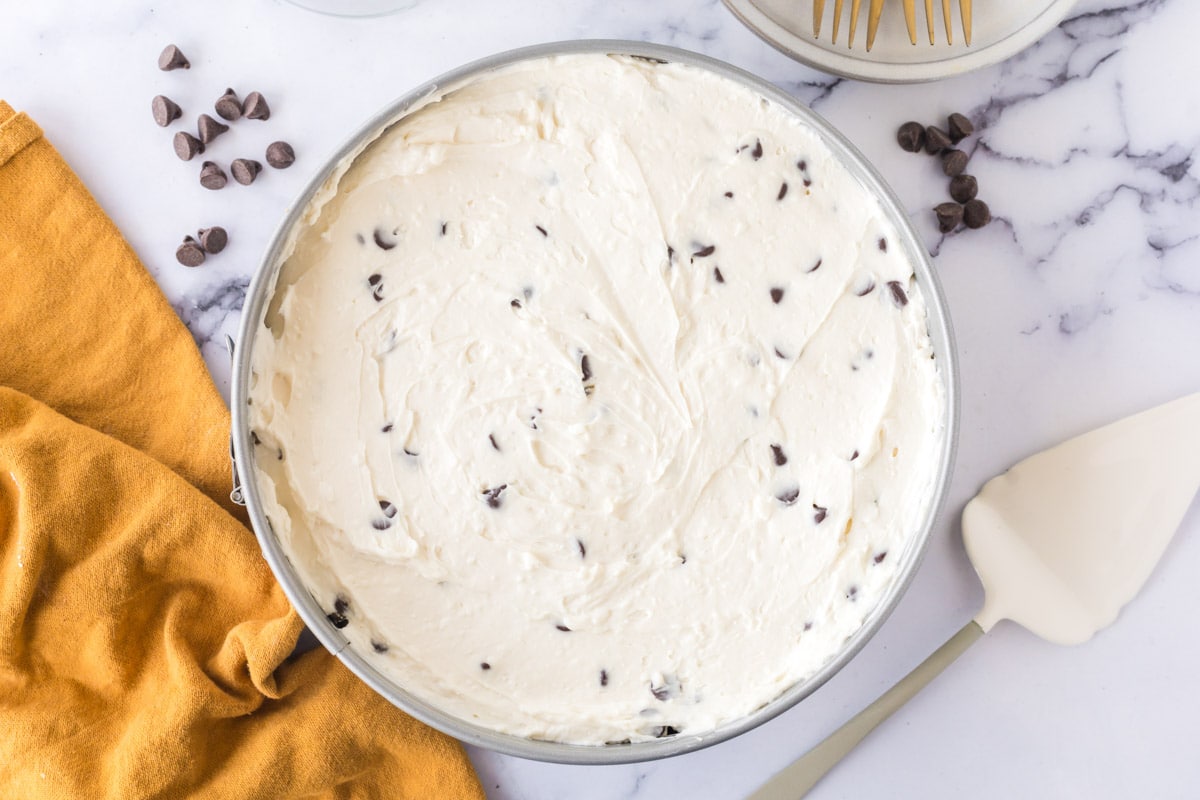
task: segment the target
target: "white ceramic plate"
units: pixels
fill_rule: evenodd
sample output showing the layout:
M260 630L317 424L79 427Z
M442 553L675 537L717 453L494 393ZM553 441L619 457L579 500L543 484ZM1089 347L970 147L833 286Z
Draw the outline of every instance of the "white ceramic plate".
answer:
M1064 18L1076 0L1026 0L1017 3L1004 0L974 0L971 46L964 44L957 0L952 1L952 44L947 44L939 0L935 1L935 45L929 45L923 2L917 2L917 45L912 44L909 39L900 0L886 0L873 49L866 53L867 3L862 4L853 48L847 48L850 2L845 3L837 45L831 42L834 2L826 1L820 41L812 35L813 19L812 0L723 0L728 8L748 27L773 46L793 58L817 69L846 77L886 83L908 83L943 79L1001 62L1037 41Z

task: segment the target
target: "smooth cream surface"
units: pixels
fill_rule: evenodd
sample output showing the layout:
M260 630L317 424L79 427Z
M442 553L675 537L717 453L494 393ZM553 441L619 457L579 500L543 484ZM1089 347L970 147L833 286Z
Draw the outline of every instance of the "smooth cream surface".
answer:
M942 439L945 401L926 329L926 307L882 208L802 120L747 88L700 68L600 55L536 59L484 75L408 116L355 158L296 237L253 352L252 411L256 468L267 515L301 577L358 650L399 685L447 712L488 728L535 738L590 744L704 732L758 709L831 659L885 594L931 500Z

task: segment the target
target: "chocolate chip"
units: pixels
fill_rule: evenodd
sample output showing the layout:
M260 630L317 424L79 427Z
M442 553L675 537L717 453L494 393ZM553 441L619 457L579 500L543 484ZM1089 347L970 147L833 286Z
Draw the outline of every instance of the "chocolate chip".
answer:
M350 602L345 596L338 594L335 599L334 609L336 613L343 614L350 608Z
M966 167L968 162L968 157L966 153L957 149L951 149L942 154L942 167L944 174L950 177L954 177L962 174Z
M347 617L342 614L335 612L327 614L327 619L333 624L335 628L340 629L345 628L348 624L349 621Z
M665 725L656 729L653 735L656 738L664 738L670 736L676 735L681 731L673 726L669 725Z
M231 164L231 172L235 181L243 185L250 185L262 170L262 164L257 161L249 159L235 159Z
M236 121L243 115L243 107L236 94L232 88L227 88L224 94L215 101L214 108L218 116L228 121Z
M267 146L265 159L270 166L277 169L284 169L289 167L295 162L295 154L291 145L282 141L276 141Z
M850 586L846 594L847 599L855 602L857 598L858 588L857 586Z
M197 267L204 263L206 256L204 251L195 241L189 237L176 250L176 258L179 263L188 267Z
M694 252L692 257L699 258L704 258L712 255L715 251L715 245L707 245L709 246L704 246Z
M812 182L807 172L807 161L802 159L797 162L797 167L803 175L803 186L807 188L811 186Z
M721 272L719 267L714 267L713 275L716 282L719 283L725 283L725 280Z
M199 181L204 188L212 190L218 190L224 187L227 182L227 177L223 170L215 163L210 161L205 161L202 165Z
M417 452L413 451L406 447L403 450L404 454L408 456L413 458L418 457L419 454Z
M926 129L925 151L931 155L936 155L951 147L951 140L946 132L935 126L928 126Z
M250 434L252 442L255 446L261 444L261 440L255 431L251 430Z
M583 354L581 358L580 365L581 373L583 382L590 380L592 376L592 372L587 354Z
M390 519L395 517L397 513L397 509L395 505L386 499L379 499L379 505L381 510L386 518Z
M200 141L207 145L225 132L229 131L229 126L222 123L207 114L201 114L198 119L197 126Z
M668 261L671 262L674 260L675 249L672 246L668 245L667 248Z
M975 229L981 228L991 220L990 210L986 203L976 198L968 201L964 204L964 222L968 228Z
M965 203L975 198L978 192L978 185L977 180L974 176L967 174L961 174L952 178L949 184L949 192L951 197L959 203Z
M873 279L868 279L866 286L855 290L855 294L860 297L868 295L875 289L876 285Z
M383 518L376 518L371 522L373 529L381 531L386 530L390 528L392 524L390 520Z
M252 91L246 97L242 107L242 112L247 119L264 121L270 118L270 109L265 99L262 94L256 91Z
M913 121L909 121L900 126L896 133L897 142L902 149L908 152L919 152L925 144L925 129L920 123Z
M365 245L365 237L360 233L355 233L355 239L359 245Z
M893 302L899 307L904 307L909 302L904 288L900 282L896 281L889 281L887 285L891 292Z
M827 508L816 505L818 504L813 504L814 514L814 520L817 525L821 523L827 518Z
M799 496L799 487L792 487L794 488L787 489L776 495L776 499L784 505L789 506L795 503Z
M783 182L778 192L777 201L782 201L787 194L788 190L788 184L785 182Z
M488 438L490 443L494 450L500 451L501 449L495 439L494 434L489 434Z
M964 138L972 134L975 131L973 125L968 118L960 113L951 113L948 118L948 128L950 140L956 144Z
M203 154L205 150L204 144L193 135L185 131L180 131L175 133L173 140L173 145L175 152L180 159L186 161L192 160L196 155Z
M887 551L883 551L874 556L873 560L874 564L878 564L882 563L885 559L887 555Z
M481 662L480 665L481 670L487 671L491 669L490 663L486 662Z
M810 274L818 270L822 266L823 260L819 258L813 265L813 266L806 270L806 274Z
M372 639L370 643L375 653L383 654L389 650L389 646L385 643L378 640Z
M209 254L215 254L219 253L227 246L228 240L228 235L224 228L217 226L198 230L200 246Z
M548 237L548 233L546 229L539 225L535 225L536 230L544 237Z
M858 450L854 450L849 460L852 461L856 460L859 456L860 454Z
M607 671L602 669L600 672L600 676L599 680L601 687L607 686L609 678Z
M510 306L514 309L520 309L523 307L521 302L517 299L510 300Z
M575 541L580 554L581 558L586 558L586 547L582 541L578 537Z
M886 238L882 237L878 239L878 249L882 252L887 252L888 247Z
M724 193L724 197L731 199L735 196L734 195L732 191L727 191Z
M758 161L763 155L763 148L760 140L756 139L755 145L750 154L753 160Z
M381 428L381 432L388 433L392 431L394 427L394 423L387 423Z
M559 623L555 626L557 630L563 632L571 632L571 628L563 624Z
M939 231L943 233L948 233L952 231L962 222L963 216L963 208L960 204L953 202L946 202L938 205L933 209L937 218Z
M770 447L775 465L780 466L785 466L788 460L781 446L777 444L772 444Z
M182 112L180 107L174 102L165 96L159 95L152 98L152 113L155 123L161 127L165 127L175 120L181 117Z
M784 294L784 289L780 287L773 287L769 290L769 294L773 303L778 304L782 301Z
M170 71L178 69L190 69L190 63L179 48L173 44L168 44L161 53L158 59L158 66L160 70L166 71Z
M786 360L788 357L778 347L774 348L774 353L778 358ZM755 411L753 415L757 416L757 411Z
M377 227L374 231L373 236L375 244L381 249L386 251L392 249L396 246L397 242L393 241L389 241L384 237L388 234L383 229Z
M507 483L500 486L485 490L481 494L484 496L487 506L493 509L499 509L503 503L501 495L507 487Z

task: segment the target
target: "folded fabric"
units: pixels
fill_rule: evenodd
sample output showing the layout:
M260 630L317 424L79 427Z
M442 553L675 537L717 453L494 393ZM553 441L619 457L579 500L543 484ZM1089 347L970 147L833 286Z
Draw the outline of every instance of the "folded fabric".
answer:
M228 415L191 338L115 227L29 118L0 101L0 796L27 798L179 798L483 798L483 793L459 743L411 719L378 696L323 649L291 657L301 626L229 500Z

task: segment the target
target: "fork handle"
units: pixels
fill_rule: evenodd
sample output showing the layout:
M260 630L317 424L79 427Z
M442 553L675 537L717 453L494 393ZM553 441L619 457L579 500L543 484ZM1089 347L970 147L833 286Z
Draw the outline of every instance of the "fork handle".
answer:
M844 724L806 754L779 772L746 800L797 800L805 795L845 756L873 730L915 695L971 645L983 635L984 629L973 619L937 650L874 702Z

